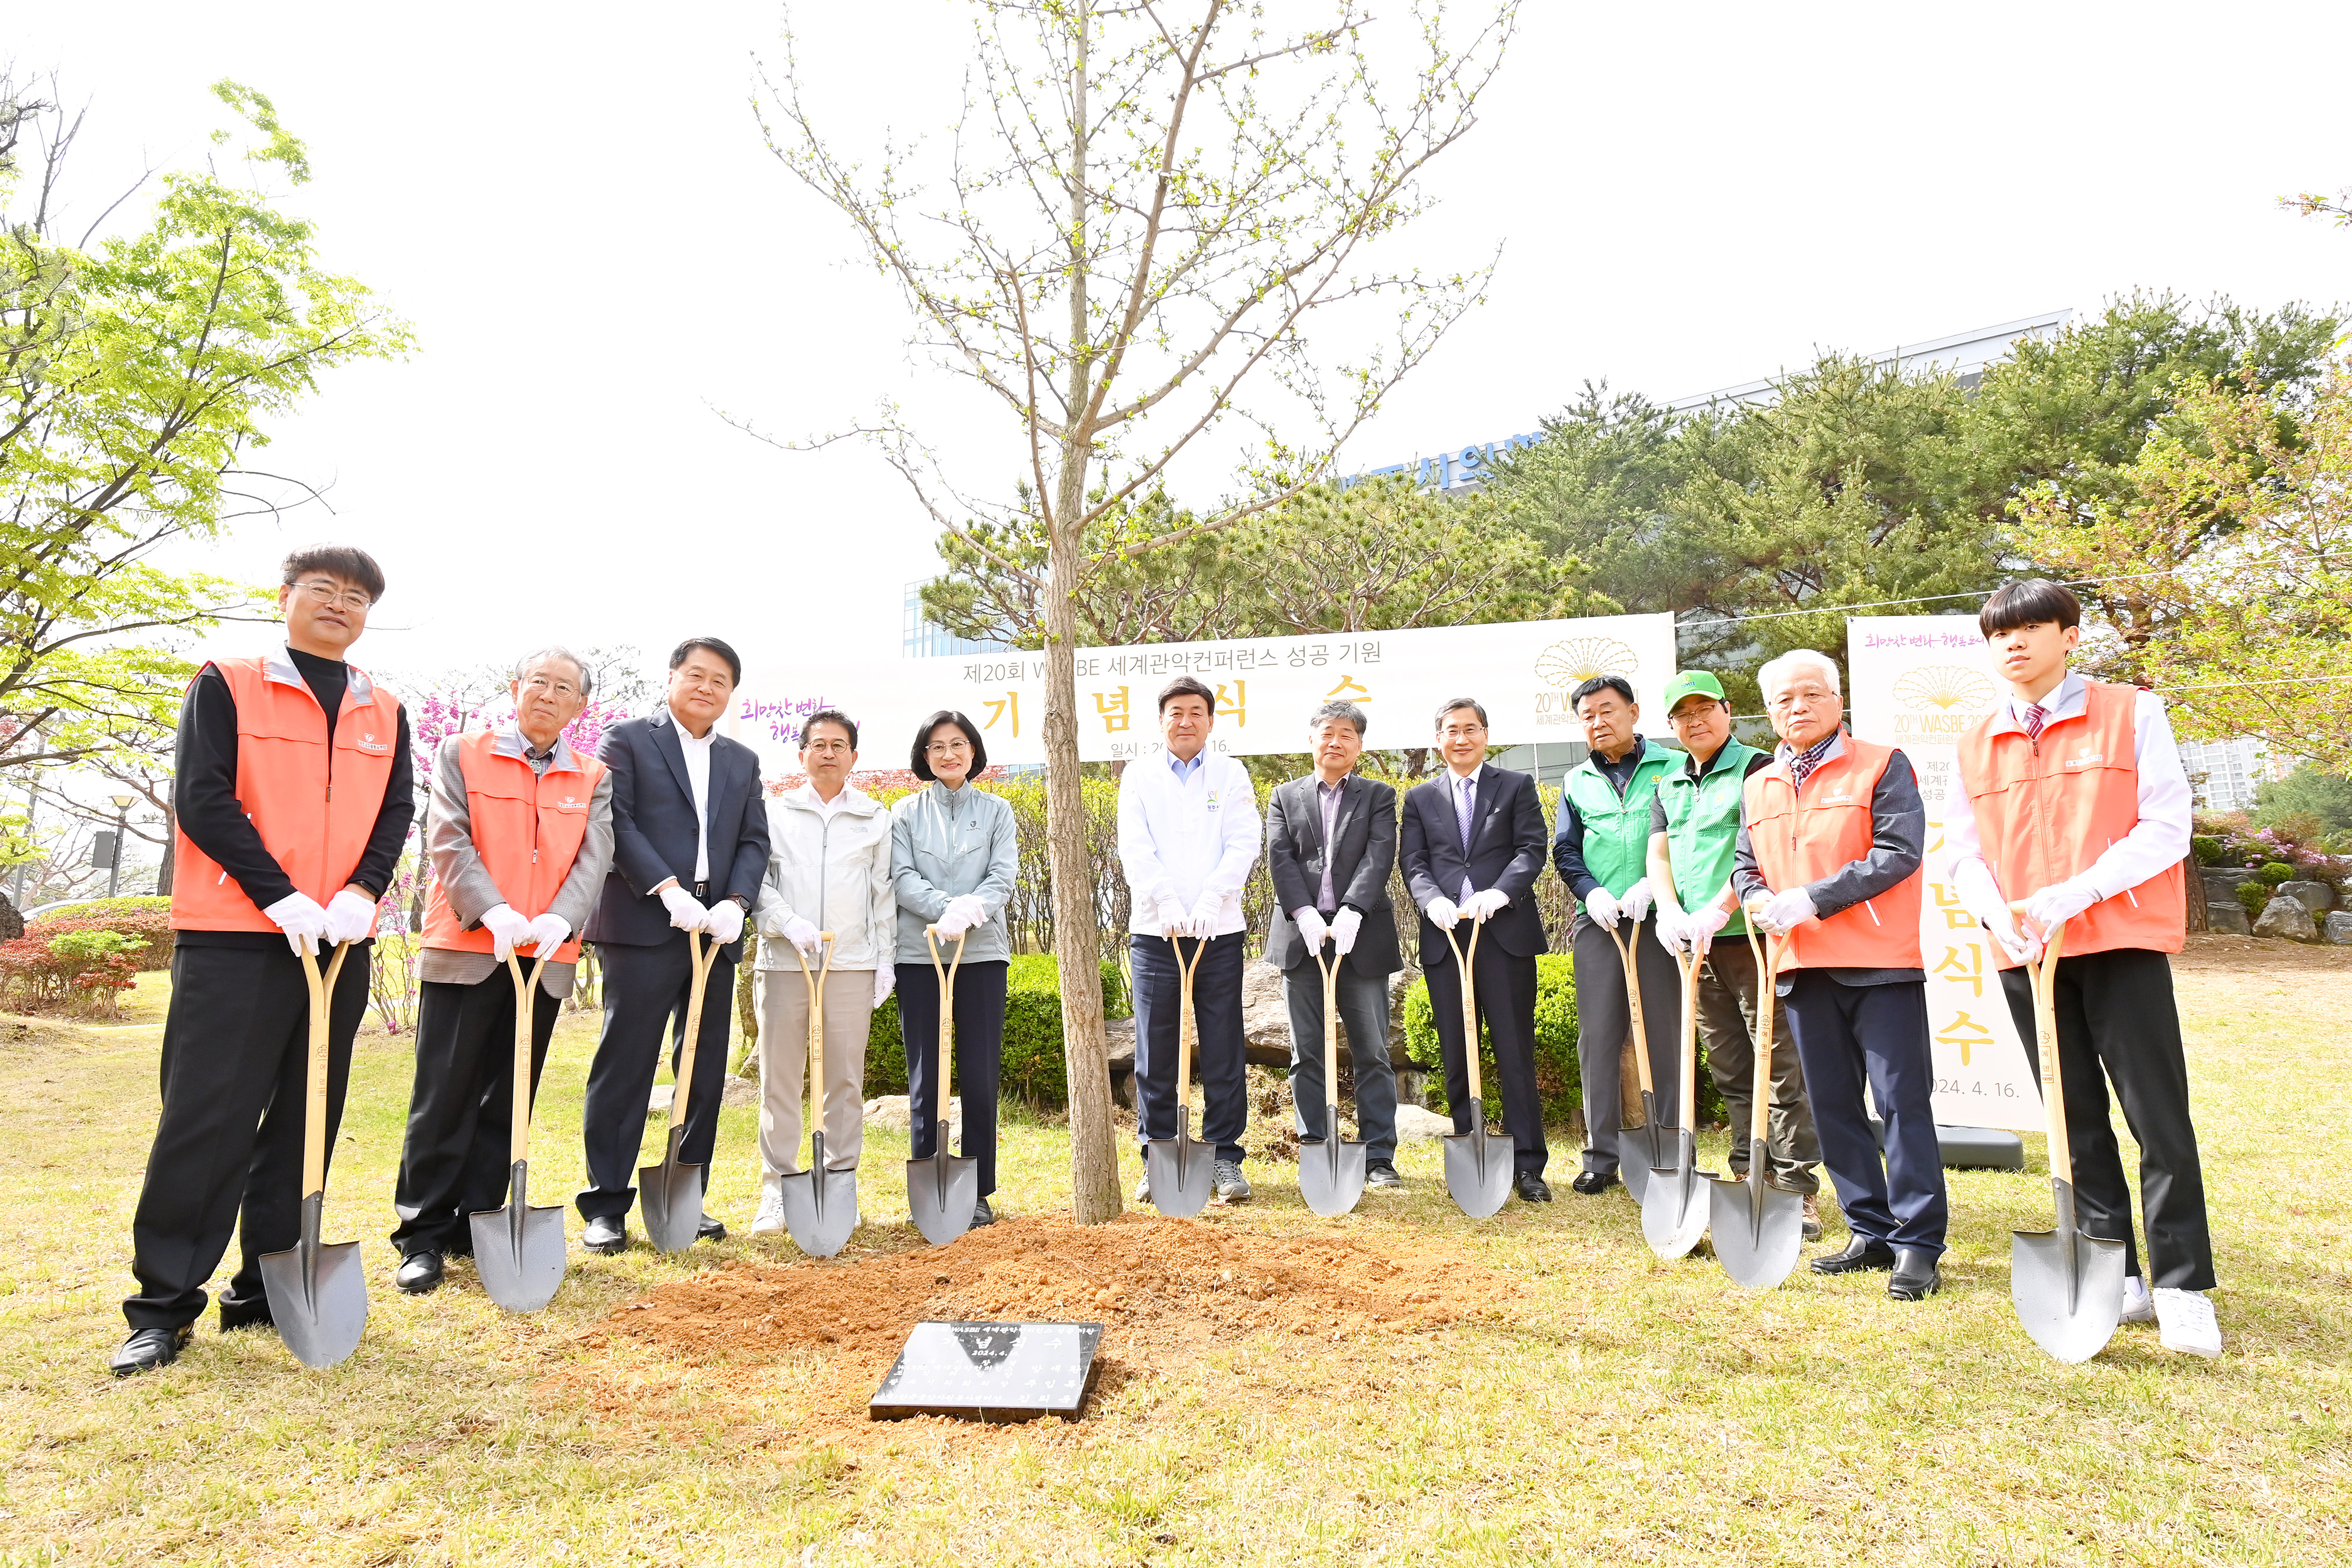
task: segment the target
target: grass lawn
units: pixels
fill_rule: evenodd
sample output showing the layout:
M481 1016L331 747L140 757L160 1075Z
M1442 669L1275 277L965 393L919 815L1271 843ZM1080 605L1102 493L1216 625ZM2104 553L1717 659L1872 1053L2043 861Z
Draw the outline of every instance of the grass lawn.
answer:
M1411 1192L1325 1222L1301 1206L1291 1170L1258 1162L1256 1203L1208 1217L1206 1242L1258 1249L1333 1240L1445 1276L1494 1305L1486 1315L1402 1331L1222 1317L1189 1334L1102 1312L1119 1372L1080 1423L984 1429L934 1420L869 1427L848 1416L821 1342L772 1350L772 1313L718 1355L620 1337L633 1300L657 1305L762 1280L821 1301L828 1269L845 1294L919 1243L905 1222L902 1134L869 1134L863 1172L866 1228L840 1262L793 1267L789 1241L743 1237L756 1197L755 1108L726 1112L709 1205L738 1234L677 1260L582 1255L547 1312L509 1318L456 1265L443 1291L413 1301L391 1289L391 1192L411 1072L405 1041L363 1034L329 1202L328 1238L362 1241L373 1313L358 1354L327 1373L305 1373L269 1333L200 1336L164 1374L117 1383L101 1364L122 1335L131 1218L152 1121L163 976L144 976L127 1021L102 1029L0 1018L0 1172L11 1211L0 1241L0 1561L398 1563L2344 1563L2352 1515L2352 1192L2344 1074L2352 1049L2352 954L2200 936L2179 968L2222 1285L2216 1298L2230 1351L2215 1364L2162 1352L2152 1329L2125 1328L2100 1358L2071 1369L2047 1359L2015 1325L2009 1300L2009 1230L2049 1222L2041 1160L2028 1175L1954 1174L1955 1231L1943 1294L1918 1306L1888 1302L1882 1283L1797 1277L1762 1298L1739 1292L1704 1258L1663 1264L1643 1247L1631 1201L1568 1195L1572 1150L1554 1137L1560 1202L1470 1223L1446 1199L1435 1148L1410 1145L1400 1161ZM592 1015L558 1033L535 1147L533 1197L551 1202L580 1185L579 1092L593 1041ZM1066 1211L1066 1138L1056 1127L1016 1120L1004 1130L1000 1210L1017 1219Z

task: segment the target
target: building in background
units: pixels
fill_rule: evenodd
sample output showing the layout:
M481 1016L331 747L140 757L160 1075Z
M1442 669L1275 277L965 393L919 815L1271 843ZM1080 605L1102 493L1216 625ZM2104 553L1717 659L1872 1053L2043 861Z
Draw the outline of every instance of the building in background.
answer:
M957 637L925 616L920 595L928 579L905 584L902 621L903 656L910 658L967 653L1003 645L1000 643Z
M2257 789L2263 783L2282 779L2300 764L2301 758L2273 751L2264 740L2242 737L2219 742L2183 742L2179 747L2197 809L2211 811L2239 811L2252 809Z

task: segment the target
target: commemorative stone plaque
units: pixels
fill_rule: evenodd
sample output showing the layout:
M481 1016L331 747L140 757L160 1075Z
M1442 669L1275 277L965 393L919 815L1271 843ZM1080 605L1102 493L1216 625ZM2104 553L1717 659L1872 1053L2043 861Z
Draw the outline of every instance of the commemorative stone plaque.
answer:
M869 1402L869 1418L879 1420L933 1414L997 1422L1018 1422L1051 1414L1075 1419L1091 1378L1102 1330L1100 1323L1044 1322L927 1322L917 1323L894 1366Z

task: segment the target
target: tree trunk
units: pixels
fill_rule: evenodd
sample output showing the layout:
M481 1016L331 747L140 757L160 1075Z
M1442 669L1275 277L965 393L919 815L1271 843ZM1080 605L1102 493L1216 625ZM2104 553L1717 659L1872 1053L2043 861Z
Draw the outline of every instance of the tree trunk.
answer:
M2185 929L2190 933L2205 933L2210 930L2205 885L2202 879L2202 868L2193 852L2184 859Z
M169 896L173 892L175 862L176 839L176 811L170 804L163 807L163 839L155 890L157 896Z

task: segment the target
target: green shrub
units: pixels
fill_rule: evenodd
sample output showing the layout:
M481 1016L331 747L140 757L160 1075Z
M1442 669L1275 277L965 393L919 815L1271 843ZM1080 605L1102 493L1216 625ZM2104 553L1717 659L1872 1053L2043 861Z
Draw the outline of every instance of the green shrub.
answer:
M73 933L109 932L122 935L131 945L121 949L139 970L159 970L169 967L177 936L169 924L168 900L142 899L98 901L102 904L143 906L95 916L72 911L46 915L26 926L26 937L45 943L56 937Z
M2296 878L2295 867L2286 862L2274 861L2262 865L2256 875L2256 881L2267 886L2273 888Z
M60 906L45 912L39 918L44 922L61 920L101 920L119 915L150 915L159 912L168 915L172 901L169 895L133 895L97 899Z
M2213 866L2222 862L2224 852L2222 841L2218 836L2200 834L2192 836L2191 848L2194 859L2200 866Z
M1067 1103L1067 1087L1057 960L1048 955L1021 955L1011 958L1007 979L1006 1019L1000 1070L1000 1092L1040 1107L1055 1108ZM908 1092L908 1073L896 993L873 1014L866 1056L866 1092L870 1096ZM1106 958L1100 964L1106 1014L1113 1019L1128 1017L1130 1009L1124 977L1118 966Z
M2240 884L2235 890L2235 896L2251 918L2258 918L2266 906L2272 894L2271 886L2258 880Z

